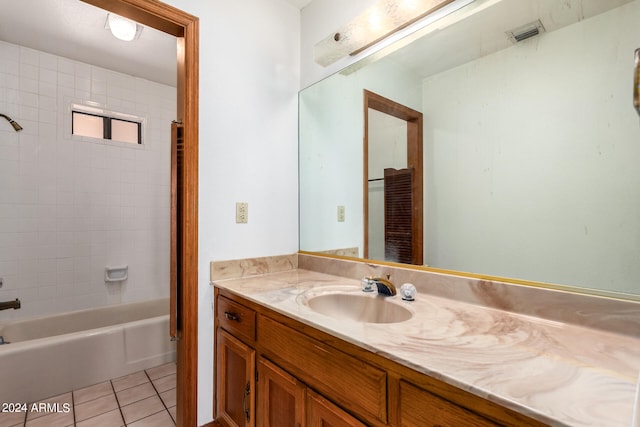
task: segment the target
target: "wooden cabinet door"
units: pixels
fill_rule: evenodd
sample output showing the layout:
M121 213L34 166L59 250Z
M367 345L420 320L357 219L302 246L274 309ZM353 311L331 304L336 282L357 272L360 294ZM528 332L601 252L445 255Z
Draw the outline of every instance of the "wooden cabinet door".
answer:
M308 389L306 401L307 421L307 427L366 427L365 425L332 403L316 393Z
M222 329L218 329L217 342L217 367L216 372L217 418L225 424L231 427L255 427L255 411L254 407L255 391L255 351Z
M425 390L401 380L399 401L400 409L400 427L456 427L463 426L486 427L494 426L498 425L487 419L443 399Z
M257 418L259 427L305 427L305 394L306 386L295 378L266 359L259 358L258 365L258 413Z

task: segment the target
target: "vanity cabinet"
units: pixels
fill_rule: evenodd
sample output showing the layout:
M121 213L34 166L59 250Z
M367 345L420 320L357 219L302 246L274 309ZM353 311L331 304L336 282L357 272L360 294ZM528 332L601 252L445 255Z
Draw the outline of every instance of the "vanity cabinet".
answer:
M258 304L245 299L225 289L216 287L214 292L216 308L215 324L216 368L214 400L215 418L225 426L298 427L374 427L479 426L541 426L545 425L521 414L447 384Z
M223 297L216 299L217 314L216 323L220 326L216 332L216 373L218 393L218 405L216 409L218 418L230 427L251 427L255 425L255 403L256 351L242 340L250 342L255 338L255 330L256 312L243 305Z
M337 406L320 395L309 390L307 394L306 404L307 414L307 427L367 427L362 423L342 410Z
M258 425L265 427L301 427L305 425L305 406L306 386L295 378L266 359L260 358L258 363L259 381L258 394L259 398L258 415Z
M400 427L424 427L431 426L452 427L465 426L484 427L495 426L496 424L465 409L457 405L453 405L447 401L423 389L404 381L400 381L399 404Z
M255 413L253 396L255 395L255 351L222 329L217 335L217 365L216 374L218 391L218 405L217 412L219 420L224 422L228 427L249 427L254 426Z
M320 395L311 390L303 383L266 359L260 358L258 362L258 387L257 398L259 402L258 406L257 425L263 427L366 427L365 425Z

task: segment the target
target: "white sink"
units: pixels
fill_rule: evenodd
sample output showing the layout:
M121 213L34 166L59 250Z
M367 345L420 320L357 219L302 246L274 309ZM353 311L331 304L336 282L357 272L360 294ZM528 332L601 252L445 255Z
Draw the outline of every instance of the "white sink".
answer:
M355 293L345 293L340 292L334 293L322 294L309 298L306 303L310 309L324 315L340 320L347 320L365 323L396 323L408 320L412 317L413 313L408 309L384 297L375 294Z

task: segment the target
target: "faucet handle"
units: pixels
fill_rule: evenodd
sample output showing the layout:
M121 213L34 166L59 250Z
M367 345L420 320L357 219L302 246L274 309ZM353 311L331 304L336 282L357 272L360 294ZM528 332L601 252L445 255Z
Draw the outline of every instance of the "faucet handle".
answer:
M364 277L361 279L362 291L365 292L372 292L377 291L377 287L372 277Z
M410 301L416 300L415 299L415 297L417 293L416 287L412 284L408 283L406 283L401 286L400 291L403 300Z

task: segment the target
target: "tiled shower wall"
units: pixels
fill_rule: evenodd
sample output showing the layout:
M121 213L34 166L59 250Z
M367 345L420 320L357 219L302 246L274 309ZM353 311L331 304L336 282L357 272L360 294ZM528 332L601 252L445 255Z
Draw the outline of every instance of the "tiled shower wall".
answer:
M15 318L23 318L168 296L170 204L170 122L175 118L176 92L175 88L0 41L0 112L9 115L25 128L18 134L3 119L0 123L0 276L3 282L0 292L0 301L21 299L22 309L0 311L0 321ZM144 121L142 146L77 138L70 135L71 104L81 104L141 117ZM129 278L122 283L106 284L104 280L105 266L129 265Z

